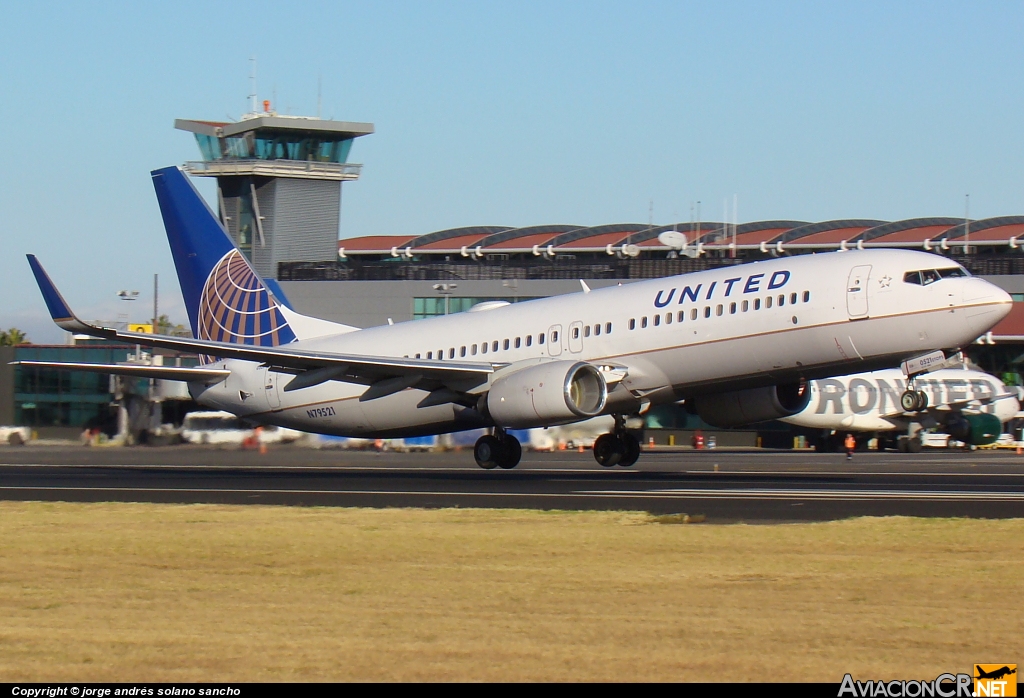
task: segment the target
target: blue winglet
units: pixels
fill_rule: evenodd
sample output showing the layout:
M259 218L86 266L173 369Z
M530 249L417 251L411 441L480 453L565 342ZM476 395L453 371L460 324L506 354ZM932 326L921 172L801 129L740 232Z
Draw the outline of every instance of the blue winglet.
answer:
M59 326L70 331L82 331L86 326L78 320L39 262L35 255L28 254L27 258L52 319Z

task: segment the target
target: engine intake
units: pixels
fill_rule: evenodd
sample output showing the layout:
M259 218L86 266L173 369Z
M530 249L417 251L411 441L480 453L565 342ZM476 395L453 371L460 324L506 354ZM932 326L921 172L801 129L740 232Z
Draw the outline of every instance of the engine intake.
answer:
M810 402L810 389L804 380L795 383L702 396L695 399L696 413L710 425L723 428L739 426L792 416L804 410Z
M490 388L486 402L488 413L498 426L510 428L530 428L569 423L596 416L604 409L607 398L607 385L603 376L594 366L583 362L551 361L523 368L497 378Z

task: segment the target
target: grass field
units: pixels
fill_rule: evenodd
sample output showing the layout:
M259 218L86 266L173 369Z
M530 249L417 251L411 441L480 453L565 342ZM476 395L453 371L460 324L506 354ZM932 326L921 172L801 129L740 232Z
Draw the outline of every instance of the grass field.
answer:
M932 678L942 671L969 671L972 663L1024 661L1024 614L1021 604L1024 520L855 519L841 522L764 526L666 525L642 513L587 513L474 510L354 509L192 505L26 503L1 502L0 507L0 681L551 680L838 680L848 671L858 678Z

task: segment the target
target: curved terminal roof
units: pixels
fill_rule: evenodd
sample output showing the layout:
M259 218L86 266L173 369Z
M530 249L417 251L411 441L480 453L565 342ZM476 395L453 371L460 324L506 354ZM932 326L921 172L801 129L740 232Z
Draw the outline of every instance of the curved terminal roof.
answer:
M409 242L415 239L407 235L401 236L368 236L355 238L351 238L339 241L339 248L344 249L346 253L351 252L365 252L378 253L382 251L390 252L393 247L407 247Z
M393 235L357 237L338 241L345 254L390 255L393 248L424 255L459 252L464 248L483 254L533 251L534 245L546 252L549 245L556 252L607 252L609 244L618 252L627 243L652 251L669 249L658 240L658 234L672 230L685 234L689 244L703 243L708 250L727 248L733 243L732 228L720 222L706 221L656 226L638 223L623 223L594 226L542 225L517 228L501 226L474 226L448 229L418 236ZM926 249L945 240L961 245L965 230L963 218L929 217L890 222L867 219L845 219L813 223L783 220L749 222L735 226L735 242L738 249L751 249L782 244L786 250L839 248L856 246L871 247L906 247ZM1024 216L1003 216L969 222L970 245L1011 245L1019 237L1024 245Z
M699 223L694 222L678 223L651 228L645 225L642 233L632 236L630 242L645 248L656 247L664 247L657 238L663 232L673 231L683 234L687 237L688 244L699 242L698 238L705 239L710 235L722 230L724 225L718 222L710 221L703 221Z
M736 230L736 245L760 244L762 241L767 242L775 239L789 230L797 229L808 225L808 222L796 221L764 221L739 224Z
M605 247L609 244L617 245L621 244L628 239L632 240L634 234L647 229L651 226L640 224L613 224L609 225L597 226L576 229L556 236L548 243L560 248L571 249L601 247Z
M951 227L963 222L963 219L944 217L933 217L902 220L876 226L865 231L852 240L857 241L883 243L921 243L925 240L932 239Z
M845 240L849 240L869 229L885 223L884 221L851 219L853 220L835 220L809 224L788 230L778 235L768 242L774 243L781 242L785 243L798 242L805 245L816 244L840 243Z
M548 241L560 234L581 228L580 226L564 225L541 225L507 230L491 235L480 241L478 245L488 249L521 249L530 248L534 245L547 245Z
M970 222L966 225L963 221L932 239L939 240L944 239L948 240L961 239L967 235L971 245L976 241L1008 241L1013 237L1024 237L1024 216L1004 216Z
M424 235L413 239L409 244L415 249L442 250L459 250L464 246L474 246L481 240L492 235L512 229L504 226L474 226L450 229Z

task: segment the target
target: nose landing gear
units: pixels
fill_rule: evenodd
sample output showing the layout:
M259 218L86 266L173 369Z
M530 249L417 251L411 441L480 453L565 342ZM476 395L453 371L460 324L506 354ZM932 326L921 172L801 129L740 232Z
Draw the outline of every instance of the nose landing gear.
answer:
M593 449L595 458L599 465L606 467L612 467L616 465L627 467L631 466L638 461L641 451L639 441L631 434L625 430L625 418L621 415L615 415L615 427L613 432L602 435L595 440Z
M476 443L474 449L474 456L477 463L481 468L490 469L497 467L504 469L514 469L521 459L522 449L520 442L514 437L508 434L502 429L495 428L494 435L483 435Z

